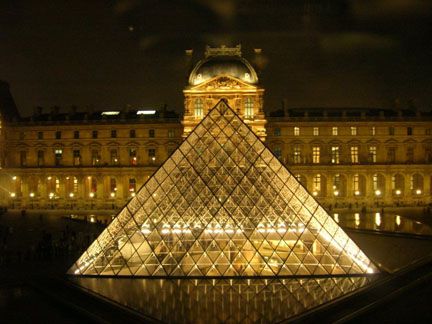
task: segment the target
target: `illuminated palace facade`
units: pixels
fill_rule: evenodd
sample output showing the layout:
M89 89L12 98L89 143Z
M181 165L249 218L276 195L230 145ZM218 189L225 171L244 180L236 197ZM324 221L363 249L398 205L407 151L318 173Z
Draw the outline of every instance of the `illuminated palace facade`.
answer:
M267 109L265 115L263 102L264 90L259 83L257 72L244 57L239 46L234 48L207 48L204 58L196 63L190 74L188 84L183 91L185 104L183 117L164 109L140 109L82 112L73 109L67 114L54 109L49 114L37 110L32 117L20 118L6 85L2 83L0 138L0 204L11 208L58 209L117 209L124 205L179 145L182 141L220 99L225 99L228 104L268 146L315 197L327 207L345 207L419 205L431 203L432 157L432 113L401 109L359 108L286 108L271 112Z

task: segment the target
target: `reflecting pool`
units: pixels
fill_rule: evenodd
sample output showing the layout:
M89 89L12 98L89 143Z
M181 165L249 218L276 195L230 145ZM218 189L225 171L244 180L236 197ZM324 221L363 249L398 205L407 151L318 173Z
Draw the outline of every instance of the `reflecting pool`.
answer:
M375 280L376 276L363 276L359 277L346 277L267 279L129 279L97 278L75 277L71 280L81 286L143 314L164 322L176 323L273 323L288 319L367 285Z
M341 227L349 229L365 230L370 231L398 233L410 234L426 236L432 236L432 228L423 222L406 217L401 214L390 212L381 212L364 213L356 212L344 212L338 213L334 212L330 214L333 218Z

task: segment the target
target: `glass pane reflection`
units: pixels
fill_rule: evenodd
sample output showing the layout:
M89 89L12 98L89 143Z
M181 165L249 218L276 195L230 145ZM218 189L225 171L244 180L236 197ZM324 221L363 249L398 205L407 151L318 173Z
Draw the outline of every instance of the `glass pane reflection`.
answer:
M342 296L370 283L376 277L348 277L272 279L180 279L176 280L166 279L127 279L73 277L73 281L81 286L139 312L165 322L184 323L212 323L229 322L234 323L243 322L266 323L278 322L287 319Z

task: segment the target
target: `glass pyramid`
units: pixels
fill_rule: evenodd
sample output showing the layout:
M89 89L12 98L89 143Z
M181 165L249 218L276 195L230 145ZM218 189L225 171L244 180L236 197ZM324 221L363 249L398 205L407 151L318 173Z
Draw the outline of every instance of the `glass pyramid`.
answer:
M69 270L70 274L101 276L204 277L340 275L374 273L378 270L366 256L264 144L224 101L220 101L167 160L143 186L133 198Z

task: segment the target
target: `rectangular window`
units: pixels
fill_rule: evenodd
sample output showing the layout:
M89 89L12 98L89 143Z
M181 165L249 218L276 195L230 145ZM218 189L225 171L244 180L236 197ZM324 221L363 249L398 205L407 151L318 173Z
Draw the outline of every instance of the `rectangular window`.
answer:
M294 127L294 136L299 136L300 134L300 128L298 127Z
M376 130L375 126L372 126L370 129L370 135L375 136L376 134Z
M394 136L395 132L395 131L394 127L390 127L388 128L389 134L390 136Z
M27 155L26 151L20 151L20 166L26 166L27 164Z
M134 178L130 178L129 181L129 192L133 193L136 192L136 179Z
M38 150L37 155L37 165L40 167L44 165L44 151L42 150Z
M320 162L320 147L316 146L315 145L312 149L313 155L313 161L311 161L315 164L319 164Z
M42 140L43 138L43 132L39 131L37 134L37 138L38 140Z
M352 136L356 136L357 134L357 127L353 126L351 128L350 126L351 134Z
M320 174L316 174L313 179L313 188L314 192L313 193L314 195L318 194L321 190L321 176Z
M111 197L114 197L115 196L115 192L117 191L116 179L114 178L110 178L110 189Z
M370 146L369 149L369 162L372 163L376 163L377 161L377 147L375 146Z
M168 132L168 138L174 138L175 136L175 130L173 129L169 129Z
M132 129L131 131L130 129L130 138L136 138L136 130Z
M150 129L149 132L149 136L150 138L154 138L155 136L155 130L154 129Z
M95 166L99 165L100 163L100 157L99 150L92 150L92 165Z
M338 134L338 127L332 127L332 134L333 136L337 136Z
M352 188L355 195L358 195L359 193L359 174L354 174L353 176L353 180L352 185L353 183L353 188Z
M111 130L111 138L116 138L117 136L117 131L115 130Z
M92 137L93 139L97 139L98 137L98 131L94 130L92 132Z
M409 136L413 135L413 128L411 127L407 127L407 135Z
M281 136L281 129L279 128L275 128L274 131L274 136Z
M56 166L60 166L61 164L62 159L63 151L62 149L55 149L55 164Z
M80 132L78 131L74 131L74 139L79 139L80 137Z
M80 164L81 157L80 154L80 150L73 150L73 165L75 166L79 166Z
M392 163L394 163L396 160L396 148L394 147L389 147L387 153L387 162Z
M407 156L407 162L412 162L410 163L414 162L414 148L412 147L408 147L406 152Z
M332 164L338 164L340 163L339 158L339 147L337 146L332 146L331 149L331 160Z
M319 127L314 127L313 130L313 135L315 136L319 136Z
M203 100L200 98L196 98L194 104L194 117L198 119L201 119L203 116Z
M373 189L374 191L378 190L378 176L377 174L373 174Z
M351 163L359 163L359 150L358 146L352 146L350 150L351 156Z
M118 163L118 153L117 149L111 149L110 152L110 160L112 165L117 165Z
M294 157L293 162L295 164L300 164L301 162L301 149L297 144L294 148L294 154L293 159Z
M248 96L245 100L245 118L253 118L254 114L253 103L253 99L249 97Z
M282 151L280 147L276 146L278 147L274 147L273 152L278 159L281 159L282 155Z
M156 149L149 149L148 152L148 157L152 159L152 160L154 160L153 158L157 157L156 156Z
M137 152L135 148L130 148L129 151L129 155L130 165L135 166L137 165Z
M55 138L57 139L61 139L61 131L56 131L55 134Z

